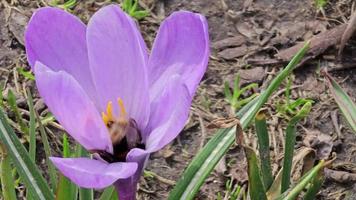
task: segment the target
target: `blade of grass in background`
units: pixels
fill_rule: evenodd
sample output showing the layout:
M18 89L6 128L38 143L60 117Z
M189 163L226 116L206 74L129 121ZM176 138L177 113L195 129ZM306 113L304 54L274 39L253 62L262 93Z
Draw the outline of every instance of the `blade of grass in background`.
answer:
M28 99L28 103L30 115L29 128L30 141L29 144L29 154L31 159L35 162L36 156L36 122L34 109L33 100L31 93L28 91L27 90Z
M44 148L46 159L46 163L48 168L48 172L50 179L51 186L52 191L56 191L57 183L57 173L52 162L48 158L52 156L51 151L50 145L48 139L47 134L39 116L39 115L35 110L36 117L38 124L39 129L41 136L42 143Z
M255 122L256 132L258 140L259 147L259 151L261 163L261 171L265 187L268 191L273 181L273 178L270 160L269 137L267 127L266 118L265 114L264 114L260 112L256 115Z
M109 186L111 187L106 188L100 197L100 199L98 200L118 200L118 196L114 186Z
M15 95L14 94L11 90L9 90L7 98L7 101L12 111L14 112L16 120L18 123L20 127L21 131L27 135L29 134L29 132L28 128L23 120L23 119L17 106L16 99Z
M6 200L15 200L17 199L16 195L14 179L11 172L12 171L11 160L2 144L0 142L0 149L1 163L0 170L1 183L3 198Z
M312 200L316 199L316 196L317 194L320 190L324 181L325 177L324 178L324 173L322 171L318 171L320 172L315 176L311 182L309 187L303 198L303 200Z
M355 134L356 132L356 108L355 104L347 94L343 90L339 84L325 71L323 71L323 73L326 77L329 88L342 113L346 119Z
M2 94L3 90L3 85L4 84L0 83L0 108L4 107L4 101L3 92Z
M27 90L28 102L27 101L29 108L30 115L29 126L29 155L33 162L36 163L36 126L34 109L33 100L32 96L29 90ZM33 196L29 190L26 194L26 199L29 200L33 200L32 196Z
M33 198L37 200L49 200L54 199L54 195L49 188L47 183L41 174L39 170L30 157L26 149L19 140L18 138L7 122L4 113L0 108L0 138L12 160L12 162L16 168L17 172L20 176L25 185L27 190L31 191L31 194L33 194Z
M283 166L282 178L281 189L281 193L285 192L289 187L290 185L290 178L292 167L294 148L295 143L296 139L296 124L301 120L308 115L310 111L312 106L312 102L306 102L301 109L298 114L291 119L287 126L285 140L285 148Z
M258 166L258 159L253 149L247 146L244 146L244 150L246 155L248 166L248 172L249 192L251 200L267 200L266 192L265 187L262 181L262 177L260 173L260 170Z
M228 129L219 130L216 134L193 159L184 172L181 178L171 192L168 198L172 200L179 199L189 200L194 198L199 189L216 165L234 142L235 140L235 131L232 127ZM241 110L237 117L241 118L240 122L244 130L254 118L257 113L262 106L268 99L272 93L276 90L283 80L289 75L305 54L309 46L309 42L304 45L304 46L293 58L284 70L283 69L262 94L257 98L256 102L252 101L245 106L249 108L248 111L242 115ZM244 111L248 109L245 108Z
M56 200L76 200L78 196L77 193L77 186L73 183L67 178L64 175L60 174L59 180L57 188L56 196ZM62 154L63 158L67 158L71 156L71 150L70 150L68 138L66 134L63 134L63 150Z
M325 166L326 164L324 160L321 160L320 162L301 178L298 184L289 191L286 192L281 195L277 200L294 200L303 190L307 185L308 184L312 181Z

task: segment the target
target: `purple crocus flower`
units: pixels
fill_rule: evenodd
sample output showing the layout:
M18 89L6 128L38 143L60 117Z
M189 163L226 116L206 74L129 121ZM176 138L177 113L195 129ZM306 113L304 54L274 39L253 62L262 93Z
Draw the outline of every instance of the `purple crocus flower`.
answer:
M114 184L117 188L120 200L134 199L138 181L150 154L162 148L173 140L183 128L186 123L193 95L206 69L209 56L209 43L207 21L202 15L184 11L176 12L163 21L159 30L150 55L135 22L116 5L110 5L99 10L90 20L87 26L76 17L60 9L47 7L36 10L29 23L25 35L27 57L36 77L36 83L41 96L58 121L73 138L94 155L94 159L86 158L50 158L56 167L67 177L79 186L87 188L104 188Z

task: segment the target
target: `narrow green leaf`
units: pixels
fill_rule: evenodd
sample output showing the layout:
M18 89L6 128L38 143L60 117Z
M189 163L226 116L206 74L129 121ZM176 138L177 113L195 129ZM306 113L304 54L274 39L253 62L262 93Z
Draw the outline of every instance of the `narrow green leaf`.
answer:
M312 200L316 199L316 196L317 194L320 190L325 179L324 174L321 170L313 179L309 185L309 187L303 198L303 200Z
M39 129L41 136L42 143L44 148L46 159L46 163L48 167L48 171L52 188L52 191L56 191L57 181L57 173L53 164L48 158L52 156L51 151L50 145L48 139L47 134L43 125L40 118L39 114L35 111L36 117L38 124Z
M266 191L262 181L262 179L258 165L259 165L257 156L253 149L245 145L244 150L246 155L248 166L248 174L249 188L249 192L251 199L252 200L267 200Z
M32 75L31 71L24 71L26 70L22 67L18 67L20 68L17 68L17 70L19 73L20 74L26 78L30 80L35 80L35 78L33 74Z
M230 90L230 87L228 82L225 82L224 85L224 90L225 98L229 101L227 102L232 103L233 99L232 94Z
M168 198L172 200L179 199L189 200L194 198L199 189L212 170L234 142L235 138L235 132L234 128L225 129L219 130L216 134L193 159L184 172L181 178L171 192ZM287 66L272 82L266 90L258 97L256 101L252 101L242 108L237 115L238 118L241 118L240 122L243 129L247 128L249 124L261 107L268 99L272 93L276 90L283 80L288 76L298 63L306 52L309 45L308 42L297 54Z
M36 130L35 115L34 110L33 99L31 94L29 90L27 90L28 102L29 110L30 114L29 129L29 155L33 162L36 163ZM26 194L26 198L29 200L33 200L33 193L32 195L30 190Z
M286 192L281 195L277 200L294 200L311 181L318 175L319 171L323 169L325 166L325 162L326 161L322 160L320 162L307 173L302 177L298 184L289 191Z
M282 178L281 189L281 193L285 192L289 187L290 183L290 176L292 168L293 157L295 141L296 141L296 125L298 121L299 121L308 115L310 111L312 106L312 102L306 102L298 114L291 119L287 126L286 132L285 143L285 148L283 166Z
M268 190L273 182L273 178L271 166L270 161L269 139L269 137L267 127L266 118L264 114L260 112L256 115L255 122L256 132L258 140L259 147L259 151L261 163L261 171L263 179L263 180L266 190Z
M245 123L247 124L242 124L242 128L248 125L253 119L259 110L262 106L268 99L275 90L279 87L282 82L293 70L301 60L307 51L309 47L310 42L307 42L302 49L301 48L298 52L292 59L286 67L286 68L279 73L276 78L272 80L271 84L269 84L268 88L262 93L261 94L258 102L256 103L251 111L251 114L245 115L240 119L241 123Z
M34 109L33 100L32 96L29 90L27 90L28 99L28 103L30 115L29 128L30 141L29 148L29 154L31 159L35 162L36 152L36 122Z
M352 100L336 81L325 71L324 70L324 74L327 79L328 84L332 94L342 113L346 119L355 134L356 132L356 108L355 104Z
M7 101L12 111L14 112L16 120L20 126L21 131L26 134L28 135L29 133L29 131L25 123L24 122L19 110L16 102L16 98L14 94L11 90L9 90L7 98Z
M67 199L76 200L78 197L78 187L62 174L60 174L59 180L57 188L56 196L56 200L69 200ZM68 138L66 134L63 134L63 147L62 154L63 158L67 158L71 156L71 152L69 143Z
M6 200L15 200L17 199L16 195L14 179L11 172L12 170L11 163L11 159L7 154L6 150L3 145L0 142L1 165L1 173L0 175L1 179L1 183L3 195L3 198Z
M72 200L76 200L77 198L77 196L75 190L75 186L71 181L61 174L59 178L59 180L57 188L56 196L56 200L67 200L71 199Z
M54 199L54 195L49 188L47 183L41 174L39 170L35 164L31 159L26 149L19 140L14 132L10 127L6 120L6 118L2 110L0 108L0 138L7 150L17 171L25 185L27 190L29 190L33 194L33 198L37 200L49 200Z
M148 16L149 14L149 12L145 10L140 10L142 11L135 11L132 16L136 19L139 20L144 18Z
M4 103L3 90L3 83L0 82L0 108L4 107Z
M235 79L234 82L233 91L234 95L234 99L238 99L239 98L239 94L238 94L240 90L240 76L241 75L237 74Z
M100 197L100 199L98 200L118 200L118 195L116 191L114 186L109 186L111 187L106 188Z

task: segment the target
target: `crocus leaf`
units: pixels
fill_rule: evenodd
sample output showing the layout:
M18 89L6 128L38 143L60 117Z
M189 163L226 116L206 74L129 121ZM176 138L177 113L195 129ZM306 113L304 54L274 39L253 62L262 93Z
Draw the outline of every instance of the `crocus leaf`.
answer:
M44 148L46 159L46 163L48 167L48 174L49 172L50 182L52 187L52 191L56 191L57 181L57 174L53 164L48 158L52 156L51 151L50 145L48 139L47 134L43 125L40 118L39 114L35 110L36 117L38 124L39 129L41 136L42 143Z
M266 118L264 114L260 113L256 115L255 122L256 132L258 139L259 148L259 152L261 163L261 171L263 179L264 184L266 188L267 191L271 185L273 181L273 177L272 172L270 161L269 138L267 127Z
M299 121L308 115L310 111L312 106L312 102L306 102L299 112L290 120L287 126L286 132L285 143L285 148L283 166L282 180L281 187L281 193L285 192L289 187L290 183L290 178L292 167L293 155L294 151L294 147L296 140L296 125L298 121Z
M279 196L276 200L294 200L303 190L318 174L327 164L328 163L323 160L321 160L321 161L300 179L299 183L292 188L292 189L285 192Z
M309 187L303 198L305 200L314 200L317 194L321 188L322 185L325 179L323 171L321 170L313 179L311 182Z
M244 150L246 155L248 166L248 170L249 188L249 192L251 199L252 200L267 200L266 191L265 192L265 187L262 181L262 177L260 173L261 172L258 166L259 165L257 156L253 149L251 147L245 146L244 145Z
M76 200L77 198L77 194L75 190L75 186L71 181L61 174L59 177L59 178L56 195L56 200L66 200L71 199Z
M27 93L28 97L28 104L30 113L29 130L30 140L29 151L30 157L35 163L36 153L36 123L34 107L33 103L33 99L31 94L28 89Z
M12 90L9 90L7 98L7 101L12 111L14 112L16 120L20 126L21 131L27 135L28 135L28 129L21 115L18 107L16 102L16 98Z
M5 149L1 143L0 144L0 150L1 158L0 163L1 161L0 171L1 185L3 193L3 198L7 200L15 200L17 199L16 196L15 188L14 179L11 172L12 170L11 164L11 160Z
M216 134L195 157L188 166L181 178L171 192L168 199L193 199L206 178L215 167L219 161L234 142L235 138L235 132L234 128L225 129L219 130ZM277 76L263 93L258 97L256 101L252 101L243 107L237 115L241 119L240 122L243 129L247 128L248 126L262 106L283 81L292 71L302 58L306 52L309 46L309 43L306 44L296 55L282 72ZM244 110L245 113L242 114L241 110Z
M14 132L9 125L4 114L0 108L0 138L4 145L8 153L11 158L13 163L16 168L17 172L20 176L25 185L27 190L31 191L34 199L43 200L50 200L55 198L49 187L47 183L41 174L39 170L35 164L31 159L26 149L20 141Z
M100 197L100 199L98 200L117 200L118 198L117 193L114 186L109 186L111 187L106 188Z
M325 71L324 72L326 79L327 77L327 82L332 94L342 113L346 119L355 134L356 132L356 108L355 104L347 94L333 78Z
M56 194L56 200L64 200L71 199L76 200L78 196L77 194L78 190L78 187L62 174L60 174ZM70 150L68 138L66 134L64 134L63 137L63 143L62 156L65 158L67 158L71 156L71 150Z
M28 102L29 109L30 113L29 128L29 155L33 162L35 163L36 159L36 122L34 108L33 99L31 94L29 90L27 90ZM28 191L26 195L26 197L28 200L32 200L32 196L31 191Z

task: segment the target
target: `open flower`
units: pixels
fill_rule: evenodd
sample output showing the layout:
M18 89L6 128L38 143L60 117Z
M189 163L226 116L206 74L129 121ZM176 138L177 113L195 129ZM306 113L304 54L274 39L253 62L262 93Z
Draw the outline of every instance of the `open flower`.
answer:
M76 17L60 9L47 7L36 10L29 23L25 35L27 58L35 74L37 87L42 98L56 118L69 134L86 149L94 155L94 159L86 158L64 158L52 157L51 160L62 173L79 186L87 188L102 188L115 184L121 200L135 198L137 183L150 154L162 148L174 139L183 128L187 119L193 95L206 69L209 55L208 29L206 19L200 15L185 11L175 12L163 22L159 30L150 55L134 21L116 5L111 5L98 10L86 26Z

